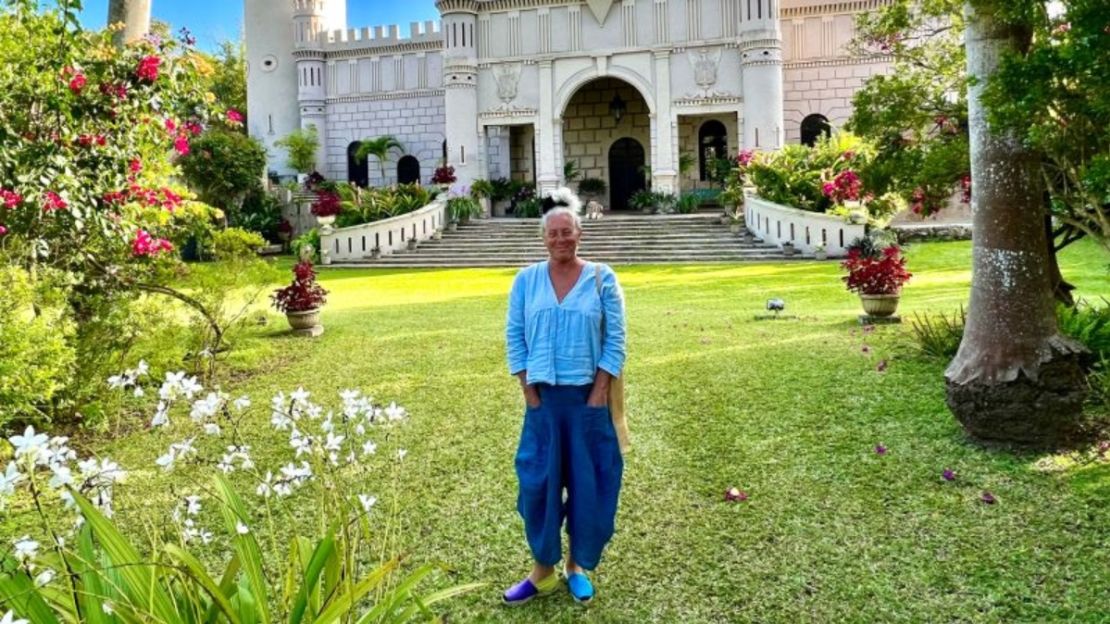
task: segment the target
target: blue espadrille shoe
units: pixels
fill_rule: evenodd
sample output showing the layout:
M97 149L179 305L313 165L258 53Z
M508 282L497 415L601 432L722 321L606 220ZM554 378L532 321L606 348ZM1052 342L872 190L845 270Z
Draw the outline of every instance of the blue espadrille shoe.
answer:
M511 606L517 606L528 602L538 596L549 594L557 588L559 583L558 575L554 573L535 583L529 577L513 586L504 593L503 598L505 604Z
M568 572L564 570L567 582L569 592L575 601L581 604L589 603L594 598L594 589L592 584L586 574L579 572Z

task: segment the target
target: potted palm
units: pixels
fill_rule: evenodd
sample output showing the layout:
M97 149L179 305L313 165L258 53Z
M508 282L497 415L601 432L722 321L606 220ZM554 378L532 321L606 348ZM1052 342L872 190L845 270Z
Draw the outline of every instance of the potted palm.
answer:
M361 163L369 156L374 156L379 165L380 171L380 182L381 186L386 186L387 177L385 165L390 151L395 150L403 153L405 149L402 143L392 136L387 135L372 139L366 139L361 142L356 152L355 156L356 162Z
M316 282L316 276L311 259L311 251L307 246L302 248L301 259L293 269L294 278L291 284L275 291L271 297L274 308L285 314L294 334L314 337L323 334L323 327L320 321L320 309L326 302L327 291Z
M841 265L849 274L843 278L848 289L859 294L864 311L868 315L879 318L892 316L896 312L902 287L913 275L906 270L906 262L899 247L893 244L880 249L870 238L859 239L850 246L847 259Z

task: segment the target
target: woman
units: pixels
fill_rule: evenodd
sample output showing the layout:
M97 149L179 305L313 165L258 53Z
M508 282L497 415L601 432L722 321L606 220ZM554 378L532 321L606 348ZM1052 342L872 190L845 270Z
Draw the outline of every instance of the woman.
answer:
M625 360L625 329L623 296L615 275L609 267L585 261L576 255L583 231L577 211L566 207L552 209L543 216L543 237L550 259L520 270L511 289L506 332L510 374L518 376L527 408L515 463L519 484L518 507L535 564L529 576L505 592L504 601L515 606L557 589L559 582L554 566L562 559L560 531L565 517L569 546L564 572L571 595L579 602L588 602L595 593L586 572L597 567L603 548L612 536L623 467L619 443L607 405L610 380L619 376Z

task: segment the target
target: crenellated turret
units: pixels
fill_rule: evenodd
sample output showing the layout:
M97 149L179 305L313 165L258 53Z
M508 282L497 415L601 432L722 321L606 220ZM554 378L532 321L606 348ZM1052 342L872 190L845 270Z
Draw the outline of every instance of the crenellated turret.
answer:
M478 84L476 28L478 3L474 0L439 0L436 4L442 18L444 69L444 81L447 118L446 128L448 163L455 168L456 175L460 183L467 184L480 177L480 163L478 123Z
M753 0L742 3L739 34L744 98L743 147L751 149L777 149L784 144L784 104L782 42L779 0Z

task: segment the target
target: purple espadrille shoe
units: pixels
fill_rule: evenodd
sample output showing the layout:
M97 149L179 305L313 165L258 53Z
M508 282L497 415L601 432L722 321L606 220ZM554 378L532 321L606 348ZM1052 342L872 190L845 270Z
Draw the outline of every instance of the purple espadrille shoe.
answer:
M504 593L503 598L506 605L514 606L526 603L538 596L549 594L557 588L559 583L559 579L557 574L552 574L535 583L529 578L527 578L513 586Z

